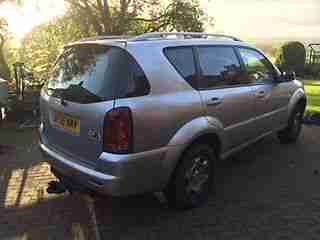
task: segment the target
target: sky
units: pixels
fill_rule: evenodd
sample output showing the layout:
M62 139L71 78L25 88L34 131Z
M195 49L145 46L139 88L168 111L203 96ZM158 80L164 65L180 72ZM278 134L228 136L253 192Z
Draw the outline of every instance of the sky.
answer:
M203 6L208 13L215 18L215 30L221 32L239 36L239 37L252 38L320 38L320 0L210 0L212 1L202 0Z
M6 18L8 22L10 32L14 33L18 38L22 38L27 33L36 25L49 20L55 16L64 14L64 4L63 0L25 0L23 5L18 6L10 2L6 2L0 5L0 15Z
M214 18L214 29L206 29L210 32L217 32L234 35L239 37L256 39L271 38L320 38L320 0L200 0L202 6L207 13ZM9 23L9 27L11 31L21 38L37 24L48 20L55 16L63 14L64 10L64 5L63 0L24 0L25 3L21 8L9 3L0 5L0 16L5 16Z

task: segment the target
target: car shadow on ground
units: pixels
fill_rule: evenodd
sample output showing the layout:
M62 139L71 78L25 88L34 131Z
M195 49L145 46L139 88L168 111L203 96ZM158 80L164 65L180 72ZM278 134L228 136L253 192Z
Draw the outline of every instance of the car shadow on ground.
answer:
M289 213L301 219L302 231L310 227L305 225L305 217L312 212L317 212L318 203L312 200L305 209L305 203L295 202L288 191L295 192L297 187L290 182L296 178L296 171L289 168L290 158L295 157L307 156L315 159L320 152L312 145L319 141L319 134L312 138L310 134L314 129L308 129L308 138L305 133L302 140L295 145L280 145L275 136L268 137L255 144L251 147L218 164L216 176L215 190L206 206L200 208L182 212L169 208L163 197L159 194L147 194L122 198L116 198L96 196L94 206L97 224L96 226L88 209L88 205L80 195L48 195L44 193L47 183L54 178L49 171L49 166L44 163L37 149L36 143L29 139L36 139L36 133L32 130L12 132L8 130L5 143L11 147L5 148L0 157L1 166L0 175L0 239L7 239L44 239L82 239L74 236L81 234L87 239L95 239L94 231L96 227L102 239L161 239L170 238L192 239L196 238L209 239L249 239L249 235L256 239L268 234L274 238L277 230L281 233L285 228L287 238L299 226L299 222L283 228L283 223L290 220L283 220Z
M293 239L298 230L307 234L306 229L311 228L307 223L316 221L312 212L318 203L319 191L306 195L300 194L298 187L294 181L297 175L296 171L300 171L299 167L303 165L303 161L298 161L307 153L304 143L306 135L296 145L281 145L275 135L266 138L222 162L217 166L215 189L207 205L201 208L181 212L169 208L161 197L151 194L125 198L98 198L96 204L97 220L103 239L113 238L126 239L168 239L173 237L184 239L260 239L265 236L267 240L285 237ZM296 163L292 163L292 158L296 158ZM298 168L294 168L292 164L297 164ZM304 205L309 201L308 208ZM313 152L309 157L314 158ZM285 225L287 221L291 225ZM290 220L286 219L289 214ZM306 188L303 184L301 188ZM311 141L319 141L315 139Z
M84 236L86 236L85 239L94 239L89 237L92 233L91 229L92 229L88 211L86 206L83 200L76 196L61 196L23 206L1 208L0 211L1 216L0 223L0 239L17 239L30 240L53 239L78 239L73 237L80 233Z
M0 238L20 237L24 239L43 239L49 236L54 239L70 239L75 235L73 227L79 225L86 239L93 239L93 225L91 216L88 211L88 206L80 195L70 195L50 196L45 193L47 183L55 178L49 173L49 166L44 163L37 148L37 135L36 130L9 130L8 128L1 133L5 136L6 145L2 144L0 159L2 167L0 172L1 176L0 191ZM98 223L98 229L102 236L127 237L133 234L138 238L144 238L146 233L169 237L165 233L164 228L175 226L171 231L181 231L184 227L191 228L196 222L186 222L184 218L189 218L198 211L203 212L207 208L181 212L170 209L161 194L146 194L124 198L96 197L95 205L96 219ZM218 166L226 171L246 165L255 160L241 161L237 158L233 158Z
M0 150L0 239L21 239L25 240L34 239L71 239L75 234L73 229L82 229L83 235L90 236L90 220L86 204L82 199L75 196L61 196L53 195L49 196L46 192L46 188L49 181L53 180L54 176L50 173L48 165L42 159L37 146L38 138L36 129L20 129L14 124L7 123L1 127Z
M221 223L224 214L223 209L233 204L235 198L238 202L237 193L230 197L225 188L231 186L236 180L240 190L246 185L245 181L250 181L250 175L246 174L250 167L255 167L260 155L266 154L270 151L267 146L277 144L277 140L272 136L260 141L254 145L253 149L248 149L218 164L217 171L217 179L214 191L207 206L182 212L169 208L162 195L158 194L147 194L123 198L112 198L98 197L96 201L96 208L98 223L101 232L104 239L116 237L120 239L125 238L143 239L156 236L160 239L175 236L185 239L191 239L198 236L207 231L206 227L210 226L212 237L219 235L219 230L214 234L214 229L219 228L219 223Z

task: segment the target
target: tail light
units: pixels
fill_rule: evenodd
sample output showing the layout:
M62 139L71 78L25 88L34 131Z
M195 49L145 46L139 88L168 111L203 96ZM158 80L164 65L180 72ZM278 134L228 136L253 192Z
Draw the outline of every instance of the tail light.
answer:
M104 122L103 143L104 151L112 153L124 154L129 153L133 151L133 131L132 114L130 108L126 107L118 107L120 108L115 108L110 111L105 115Z

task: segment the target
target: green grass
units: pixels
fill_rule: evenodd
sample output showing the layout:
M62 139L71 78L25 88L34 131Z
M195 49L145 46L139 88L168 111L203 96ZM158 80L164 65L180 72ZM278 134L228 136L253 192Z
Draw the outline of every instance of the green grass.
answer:
M307 107L307 113L312 113L310 114L319 113L320 115L320 81L318 81L306 80L305 82L304 80L306 95L307 93L307 98L308 102Z

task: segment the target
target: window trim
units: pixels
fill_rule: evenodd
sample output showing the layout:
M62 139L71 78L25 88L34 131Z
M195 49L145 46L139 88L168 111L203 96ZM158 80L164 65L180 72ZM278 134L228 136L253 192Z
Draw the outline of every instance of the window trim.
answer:
M149 95L151 91L151 86L149 81L145 73L145 72L134 56L127 51L125 49L126 54L128 55L128 59L130 60L129 66L131 78L130 76L131 79L132 77L131 81L135 81L134 80L133 64L136 64L139 70L143 73L145 81L144 86L145 84L146 88L143 93L139 93L137 92L133 95L129 97L120 97L117 99L128 98L141 97Z

